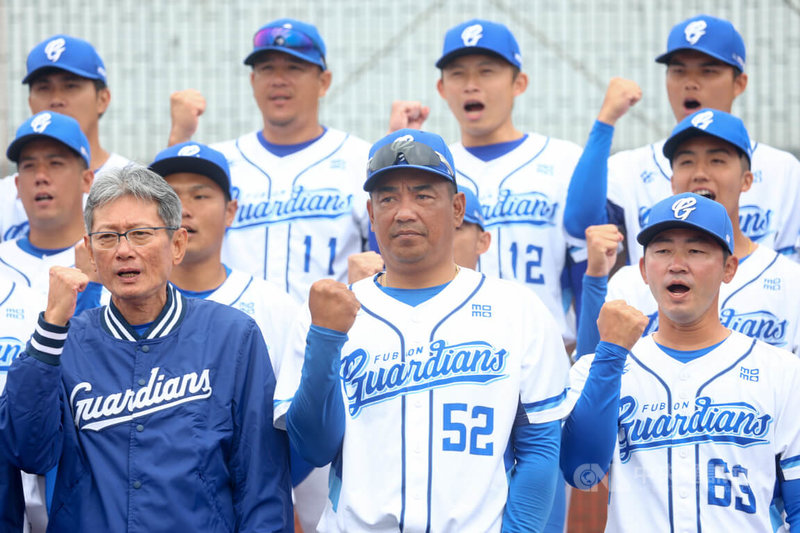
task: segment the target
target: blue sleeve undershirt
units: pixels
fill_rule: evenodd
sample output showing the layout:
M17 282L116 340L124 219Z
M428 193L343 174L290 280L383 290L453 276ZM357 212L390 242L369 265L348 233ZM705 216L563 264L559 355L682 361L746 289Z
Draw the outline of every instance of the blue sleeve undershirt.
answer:
M540 424L522 424L513 426L511 438L516 462L509 480L509 488L502 529L503 533L522 531L541 531L550 514L559 474L558 461L560 442L560 421L553 421Z
M781 490L784 503L784 508L787 515L786 520L790 526L790 530L794 530L800 526L800 479L785 481L781 481Z
M600 338L596 322L605 299L607 292L607 276L595 277L584 274L582 288L582 300L580 312L577 316L577 334L576 359L590 353L594 353Z
M344 437L345 425L344 401L342 397L339 374L341 363L341 350L348 337L345 333L313 325L309 329L300 384L286 416L286 424L291 443L305 460L315 466L323 466L331 462L340 448Z
M608 184L608 160L610 153L614 131L614 127L599 121L595 121L583 152L575 168L569 185L564 214L564 227L571 236L581 239L585 238L585 231L588 226L607 223L606 203Z
M562 430L562 439L560 457L560 465L566 481L577 488L585 490L597 483L609 469L617 436L617 422L622 372L628 352L625 348L602 340L598 345L585 385L575 407L566 421ZM589 478L584 477L579 469L584 468L590 464L597 474Z

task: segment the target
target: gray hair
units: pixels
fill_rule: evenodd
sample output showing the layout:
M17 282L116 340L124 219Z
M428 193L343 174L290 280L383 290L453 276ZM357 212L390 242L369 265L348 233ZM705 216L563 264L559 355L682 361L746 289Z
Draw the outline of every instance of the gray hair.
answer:
M92 227L95 209L126 196L131 196L140 200L153 202L158 205L158 213L165 226L180 228L182 216L182 209L179 197L161 176L143 166L129 164L124 167L103 172L93 182L84 210L84 220L88 232L92 232Z

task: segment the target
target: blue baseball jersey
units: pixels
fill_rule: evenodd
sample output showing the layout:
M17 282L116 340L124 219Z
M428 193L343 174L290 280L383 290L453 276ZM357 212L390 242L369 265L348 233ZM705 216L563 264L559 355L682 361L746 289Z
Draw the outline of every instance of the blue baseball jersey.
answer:
M484 228L491 233L490 249L479 258L478 270L491 276L518 281L534 291L555 318L562 336L566 339L574 339L574 324L568 323L562 296L561 274L564 269L570 248L563 224L563 212L569 180L581 153L580 147L573 143L530 132L521 144L503 156L485 162L472 154L460 142L450 145L457 171L459 184L472 190L480 201L484 216Z
M351 285L361 307L341 352L341 391L345 409L345 431L340 454L332 464L329 501L318 531L501 531L508 491L507 462L510 458L507 450L513 426L551 422L568 414L566 399L568 360L557 328L547 309L534 293L508 281L491 278L463 267L453 281L427 301L413 307L383 292L371 276ZM283 362L275 397L276 426L281 427L300 381L310 316L307 312L306 321L298 323Z
M299 302L306 300L311 283L323 277L347 282L347 256L365 251L368 232L368 220L366 210L367 195L364 189L368 143L330 127L319 139L297 152L280 157L268 151L261 143L256 132L211 146L225 155L230 166L232 185L232 197L238 201L238 209L233 223L227 232L223 246L222 257L226 265L279 285Z
M238 311L213 302L186 299L169 286L167 301L159 316L140 337L113 304L86 311L64 328L40 320L25 353L13 363L4 395L0 399L0 430L10 437L2 443L4 453L19 466L39 473L59 465L49 528L56 531L160 531L184 529L194 531L292 531L293 524L288 465L288 442L284 433L273 429L271 400L275 382L264 342L255 322Z

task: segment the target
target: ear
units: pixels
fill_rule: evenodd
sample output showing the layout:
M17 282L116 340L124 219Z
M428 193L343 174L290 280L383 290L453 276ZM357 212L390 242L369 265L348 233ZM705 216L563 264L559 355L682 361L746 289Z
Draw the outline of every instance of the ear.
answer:
M88 251L90 263L95 270L97 270L97 266L95 261L93 248L90 245L90 238L88 234L83 236L84 245L86 250Z
M94 172L90 169L87 168L82 171L81 180L81 188L82 192L87 193L89 192L94 178Z
M250 74L250 80L251 88L254 88L255 70L253 69L251 69Z
M454 222L453 229L458 228L462 224L465 211L465 196L463 192L457 192L453 197L453 208Z
M375 228L374 227L374 220L373 207L371 201L371 194L370 192L370 196L367 200L366 204L368 216L371 227Z
M233 199L228 201L225 207L225 214L224 219L226 228L231 226L238 208L238 199Z
M725 262L722 281L725 283L729 283L733 279L736 272L738 268L739 259L734 255L730 255Z
M672 195L679 194L676 190L674 179L673 180L674 175L671 175L670 178L670 183L671 187Z
M318 95L319 98L322 98L327 92L331 85L332 81L332 72L329 70L325 70L320 73L320 89Z
M742 185L741 192L748 191L751 187L754 177L751 171L749 170L743 173L742 180Z
M111 100L110 91L108 88L103 88L97 92L96 105L96 109L98 116L103 115L106 111L109 105Z
M171 245L173 260L173 266L181 263L185 254L188 241L188 234L185 228L181 227L173 233Z
M520 95L525 92L528 86L529 80L527 74L523 72L519 72L516 78L513 82L513 93L515 97Z
M479 230L480 232L478 239L477 248L477 254L481 255L488 251L491 243L491 233L487 231Z
M734 98L738 97L741 94L745 91L748 81L747 73L742 72L734 81Z
M441 77L437 80L436 87L438 92L441 98L446 99L445 97L443 83L443 78Z
M640 273L644 282L649 285L647 278L645 266L645 260L643 256L639 261Z

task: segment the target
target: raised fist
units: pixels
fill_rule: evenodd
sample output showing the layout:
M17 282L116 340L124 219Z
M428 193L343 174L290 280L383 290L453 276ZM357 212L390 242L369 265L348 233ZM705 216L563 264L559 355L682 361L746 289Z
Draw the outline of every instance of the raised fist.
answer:
M637 309L627 304L622 300L607 301L602 307L597 322L601 341L609 342L623 347L630 350L641 337L649 321L648 317Z
M309 298L309 304L312 320L312 324L345 333L349 331L355 320L360 304L353 293L346 285L331 279L323 279L313 283L310 289Z

